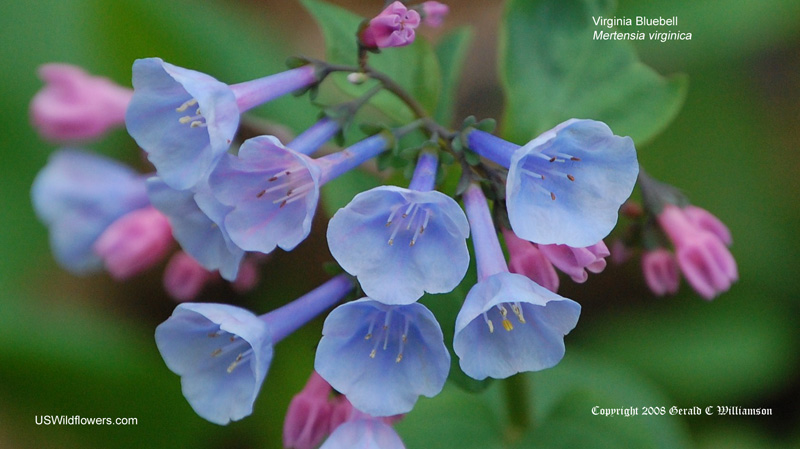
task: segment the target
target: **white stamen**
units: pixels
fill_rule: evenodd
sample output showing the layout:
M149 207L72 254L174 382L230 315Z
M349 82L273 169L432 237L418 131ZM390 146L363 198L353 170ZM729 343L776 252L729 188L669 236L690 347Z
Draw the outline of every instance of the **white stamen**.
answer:
M306 194L314 187L313 183L308 183L300 186L291 190L287 191L287 195L273 201L273 204L282 203L289 204L305 197Z
M398 206L394 208L389 217L386 223L387 228L392 223L395 216L399 210L401 208Z
M365 340L367 340L371 339L373 334L372 334L377 317L377 314L374 314L369 327L367 335L365 336Z
M388 338L390 333L389 331L391 322L391 316L392 310L390 309L386 314L383 328L385 333L384 338L383 350L387 349L388 342Z
M522 169L521 172L535 178L539 178L543 180L545 179L545 176L541 174L537 173L527 169Z
M492 322L488 317L487 313L483 312L485 313L482 314L485 321L488 326L490 333L493 333L494 331L494 327Z
M404 316L405 323L404 327L404 331L400 338L399 349L398 354L396 358L396 363L398 363L402 360L403 356L404 345L407 341L407 337L409 328L409 321L407 316Z
M416 242L419 237L424 231L428 223L430 215L430 211L426 209L425 214L422 225L418 227L409 245L410 246L414 246Z
M408 215L416 205L417 204L412 202L409 206L405 212L402 216L402 218L406 218Z
M406 229L407 230L409 230L411 227L413 223L413 221L416 215L420 208L419 207L418 208L416 203L414 203L414 208Z
M525 324L526 322L524 318L523 312L519 302L514 302L511 306L513 312L517 317L520 323Z
M391 247L392 244L393 246L394 240L401 226L400 223L397 223L394 228L392 232L388 241L388 243Z

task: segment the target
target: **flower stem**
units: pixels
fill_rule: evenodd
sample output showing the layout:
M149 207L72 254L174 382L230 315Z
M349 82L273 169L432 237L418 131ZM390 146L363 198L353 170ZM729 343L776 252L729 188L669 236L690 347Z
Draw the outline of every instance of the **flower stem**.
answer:
M517 440L533 425L533 414L530 397L531 395L528 379L524 373L520 373L506 379L502 382L505 394L509 420L509 424L507 428L507 438L511 444Z

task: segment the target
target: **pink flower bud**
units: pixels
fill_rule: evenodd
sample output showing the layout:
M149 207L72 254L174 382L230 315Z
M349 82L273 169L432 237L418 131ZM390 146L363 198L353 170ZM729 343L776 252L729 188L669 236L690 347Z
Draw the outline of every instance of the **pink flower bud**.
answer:
M350 420L355 415L360 413L352 405L344 395L336 396L332 401L332 411L329 422L329 433L331 433L342 424Z
M656 250L645 252L642 257L642 266L645 279L648 286L652 292L658 296L662 296L668 293L674 295L677 291L679 286L680 280L677 263L672 253L663 247Z
M249 292L256 287L260 279L257 262L251 259L247 258L241 262L237 276L231 285L234 291L241 294Z
M215 275L207 270L194 259L185 252L181 251L172 256L168 263L164 273L164 286L167 293L174 299L181 302L191 300L197 297L207 282L215 278Z
M173 241L170 226L167 218L153 207L150 206L127 213L115 221L102 233L93 246L93 250L104 262L106 268L115 279L122 280L137 274L155 264L165 256Z
M369 21L368 26L361 31L360 36L361 41L364 46L370 48L377 48L398 47L411 44L415 38L415 29L419 26L421 19L419 13L414 10L409 10L403 3L396 1L383 10L379 15Z
M132 89L122 87L105 78L91 76L79 67L66 64L53 64L42 65L38 71L39 76L46 84L32 99L30 108L33 125L45 139L56 141L91 139L98 137L110 128L124 124L126 110L133 93Z
M508 267L511 272L526 276L535 282L551 291L556 292L559 286L559 279L554 267L548 258L538 249L536 245L528 241L521 239L509 229L503 229L502 231L509 254L509 258Z
M423 23L428 26L433 27L439 27L443 22L444 18L449 12L449 7L446 5L436 1L427 1L421 4L423 15Z
M632 257L633 251L620 239L615 239L612 243L611 253L610 256L611 260L614 264L619 265L624 263Z
M675 247L678 264L686 279L699 294L705 298L710 300L720 293L728 290L733 282L738 279L738 271L736 263L733 257L726 247L722 238L726 236L710 231L711 228L719 230L717 226L706 224L699 227L696 216L693 220L688 212L674 205L670 204L665 206L657 218L661 227L673 243Z
M325 380L314 371L302 391L293 398L286 415L283 431L283 441L284 447L298 449L314 449L331 431L330 425L334 407L329 398L332 388Z
M575 248L565 245L539 245L540 250L553 264L557 268L571 277L574 282L581 283L585 282L588 278L587 270L593 273L599 273L603 271L606 266L605 257L609 256L610 252L602 240L599 242L586 248Z
M698 227L710 232L715 235L727 246L731 246L732 242L732 237L728 228L715 216L706 210L696 206L690 205L683 208L684 212L693 223Z

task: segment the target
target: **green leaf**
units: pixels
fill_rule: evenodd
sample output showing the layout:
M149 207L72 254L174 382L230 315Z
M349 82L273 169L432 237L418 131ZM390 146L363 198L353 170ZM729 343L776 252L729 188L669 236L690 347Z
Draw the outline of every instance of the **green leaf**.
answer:
M638 145L654 137L674 119L683 103L687 90L687 78L681 74L665 78L640 62L630 42L593 40L594 25L591 17L614 15L607 2L595 0L511 0L505 12L501 33L500 76L507 99L502 134L514 142L524 142L570 118L583 118L604 121L619 135L630 135Z
M536 427L523 437L517 448L539 447L556 448L608 448L627 447L667 449L689 447L689 439L680 417L669 415L669 406L678 405L625 365L613 364L591 357L567 343L568 349L565 358L554 368L526 375L529 382L535 412L533 417ZM599 415L599 408L633 408L639 412L636 416L618 416L610 417ZM662 407L666 408L664 414L644 416L641 407ZM685 404L685 408L693 406L694 402Z
M381 185L380 179L375 175L362 170L355 169L348 172L331 181L322 188L321 193L322 204L328 217L332 217L334 213L349 203L355 195L362 192Z
M464 390L471 392L479 392L484 390L492 383L492 379L478 381L469 377L460 369L458 356L453 351L453 340L456 318L467 294L477 281L477 271L474 252L470 241L468 241L468 248L470 252L470 263L466 275L459 285L452 292L441 294L425 294L419 301L427 306L436 317L440 324L444 335L445 343L451 355L451 365L448 380Z
M434 51L431 45L418 35L414 43L406 47L384 49L380 54L369 54L369 66L390 76L429 112L434 112L438 101L441 84L440 68ZM364 19L342 8L317 0L303 0L302 3L317 21L325 39L328 62L353 66L357 64L358 52L356 33L360 24ZM413 113L403 102L388 92L381 92L369 102L399 124L415 119ZM339 88L353 97L357 97L363 94L371 87L371 83L355 85L347 81L344 72L331 75Z
M451 124L455 110L455 101L459 82L469 47L475 34L471 27L461 27L452 31L443 37L436 46L436 55L438 59L442 77L441 95L435 111L434 116L437 122L446 126Z
M0 317L0 363L6 368L0 371L0 383L3 387L0 403L5 411L13 410L12 421L20 431L30 430L53 440L76 440L82 443L75 447L92 448L109 447L110 440L116 448L138 448L146 441L148 447L196 446L216 437L219 427L204 421L193 412L180 394L180 379L167 369L156 350L151 326L108 318L76 304L76 298L63 294L51 299L47 308L32 306L31 302L39 299L11 294L4 296L3 313ZM137 424L128 426L98 425L34 426L34 417L43 415L124 418L136 418ZM34 446L49 446L43 443Z
M745 285L734 285L730 291L722 295L710 304L700 299L692 292L682 297L664 299L628 313L617 312L592 325L585 323L581 333L592 336L581 343L587 348L632 366L665 387L675 399L687 403L693 402L711 405L742 402L765 396L787 385L796 371L800 343L796 337L797 328L794 309L778 296L769 292L750 289Z
M443 391L432 400L421 399L410 414L395 425L407 448L444 449L458 448L497 449L503 448L502 430L497 409L499 405L499 397L497 389L493 388L480 395L474 395L445 384Z

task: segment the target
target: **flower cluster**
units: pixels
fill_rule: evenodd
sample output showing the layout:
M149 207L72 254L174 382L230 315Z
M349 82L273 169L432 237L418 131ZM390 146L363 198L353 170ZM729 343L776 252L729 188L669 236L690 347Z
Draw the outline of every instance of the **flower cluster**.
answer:
M440 393L450 373L451 358L439 320L422 302L459 286L470 268L469 238L474 252L477 277L456 317L452 348L464 373L475 379L500 378L554 367L565 355L564 337L577 325L582 307L575 301L557 294L560 282L556 268L578 284L604 269L609 251L603 241L617 224L618 212L642 176L632 138L617 136L604 122L571 118L523 145L508 142L469 120L457 131L434 122L411 96L384 74L368 67L364 51L410 44L420 23L438 27L449 9L438 1L410 7L395 1L358 31L360 66L349 67L311 60L283 72L231 85L200 72L172 65L158 58L139 59L132 66L133 94L72 68L45 66L41 75L51 83L33 101L34 124L49 138L70 127L56 138L95 136L118 121L119 105L124 105L127 131L145 153L155 171L143 175L102 157L72 149L57 151L33 184L32 198L39 217L49 227L55 258L70 271L83 274L104 267L116 279L126 279L160 262L178 245L165 270L166 291L181 301L193 300L207 282L221 277L243 292L256 284L259 260L277 249L292 251L309 236L323 185L377 156L405 154L414 169L407 184L381 186L359 193L329 219L326 234L329 251L343 272L291 303L260 316L230 304L183 302L155 331L156 344L168 368L181 377L182 393L199 416L221 425L250 415L273 358L273 345L327 310L310 380L288 407L283 444L300 449L323 447L404 447L390 424L413 409L420 396L433 397ZM706 298L727 289L736 277L736 265L726 248L731 236L718 220L698 208L679 208L661 201L657 221L675 246L676 257L664 249L644 256L647 281L658 294L677 289L676 261L691 284ZM318 122L291 140L265 135L239 140L243 113L288 93L319 89L337 71L375 80L375 87L333 113L327 107ZM381 90L394 95L419 116L412 123L391 123L338 151L314 154L356 119L356 112ZM439 175L453 164L463 169L455 196L446 194ZM63 84L71 87L68 95L51 94ZM71 106L80 114L62 113Z
M641 261L645 281L652 292L659 296L676 293L680 285L680 272L696 292L706 299L711 300L729 289L738 278L738 270L736 262L729 250L733 242L731 233L722 221L706 210L690 204L687 198L674 187L655 180L642 170L639 175L639 183L644 201L644 208L626 204L627 215L636 220L628 229L624 241L619 241L615 250L619 255L618 259L626 259L630 252L630 248L640 245L644 248Z

